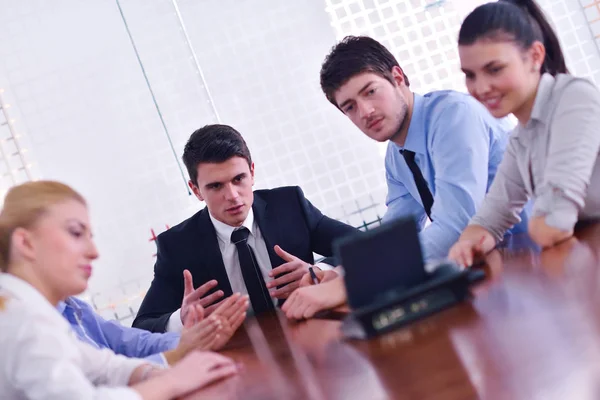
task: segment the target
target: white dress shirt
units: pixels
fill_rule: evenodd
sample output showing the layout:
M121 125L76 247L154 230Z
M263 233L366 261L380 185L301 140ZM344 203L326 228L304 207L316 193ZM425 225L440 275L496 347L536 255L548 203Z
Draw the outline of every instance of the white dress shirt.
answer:
M242 273L237 250L235 244L231 242L231 235L238 227L233 227L217 220L209 213L211 221L217 234L218 243L227 275L233 293L239 292L243 295L248 293ZM240 227L245 227L250 231L248 239L248 244L253 250L265 282L266 283L274 279L267 274L273 270L265 241L255 220L252 209L250 209L247 218ZM173 331L180 332L183 327L179 309L171 315L167 327L167 331ZM273 299L274 304L278 299ZM249 310L252 309L250 305Z
M18 399L70 400L95 399L141 399L139 395L127 386L130 377L135 368L148 362L140 359L132 359L117 355L107 349L95 348L79 340L67 322L49 302L34 288L23 280L8 274L0 274L0 397L7 400Z

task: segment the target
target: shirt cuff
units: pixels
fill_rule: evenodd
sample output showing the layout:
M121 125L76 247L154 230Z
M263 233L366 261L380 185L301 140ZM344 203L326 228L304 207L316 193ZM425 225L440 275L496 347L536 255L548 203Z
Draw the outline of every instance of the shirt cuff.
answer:
M538 217L543 216L547 225L562 231L568 231L572 230L576 223L578 218L579 210L577 206L562 189L552 187L545 191L535 200L532 213L534 217Z
M113 364L108 372L109 376L108 383L109 383L115 386L127 386L132 375L135 369L145 364L148 364L148 360L136 358L131 358L121 355L116 355L109 349L102 349L113 354L110 355L119 359L118 363Z
M166 328L166 332L174 332L181 333L183 329L183 324L181 321L181 314L180 316L181 309L179 309L174 312L171 315L167 324Z
M319 268L324 271L327 270L333 270L334 268L335 267L327 263L321 262L318 263L314 265L314 266Z

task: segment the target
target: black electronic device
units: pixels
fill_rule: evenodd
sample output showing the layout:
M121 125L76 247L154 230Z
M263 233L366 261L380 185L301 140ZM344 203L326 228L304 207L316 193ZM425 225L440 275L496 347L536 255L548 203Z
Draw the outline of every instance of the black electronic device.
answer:
M482 270L472 269L463 270L449 260L443 260L433 265L433 272L427 272L424 265L417 226L414 218L405 218L388 223L365 233L342 238L334 243L335 254L344 266L344 277L349 304L353 312L342 323L342 330L347 337L367 338L392 330L463 301L470 296L469 288L471 284L484 278L485 274Z

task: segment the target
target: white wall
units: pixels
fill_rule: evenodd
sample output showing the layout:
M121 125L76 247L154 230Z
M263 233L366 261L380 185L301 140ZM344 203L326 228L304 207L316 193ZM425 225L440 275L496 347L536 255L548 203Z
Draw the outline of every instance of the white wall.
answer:
M158 113L115 2L59 0L53 2L0 0L0 26L5 27L0 47L0 84L15 109L16 125L31 142L30 156L39 170L38 177L63 180L82 192L90 203L96 240L101 253L90 284L90 293L103 292L95 299L100 306L143 292L152 277L155 246L149 239L151 227L157 234L191 215L202 206L186 189L177 164L184 144L192 131L205 124L216 122L215 108L222 122L236 127L247 139L255 160L258 188L300 184L311 202L338 219L361 207L376 204L364 218L374 219L385 195L383 161L374 144L364 136L322 96L318 83L320 64L335 40L321 1L302 2L215 0L181 0L177 3L214 102L211 106L171 1L121 0L122 9L177 155L173 156ZM343 218L358 226L364 217L358 214Z

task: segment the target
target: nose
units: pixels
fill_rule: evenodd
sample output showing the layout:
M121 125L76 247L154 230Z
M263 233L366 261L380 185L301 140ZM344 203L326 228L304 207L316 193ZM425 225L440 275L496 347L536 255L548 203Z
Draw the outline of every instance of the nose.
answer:
M236 200L239 196L236 188L233 184L229 183L230 184L225 185L223 193L224 193L225 198L227 201L231 201Z
M358 109L360 119L365 119L369 117L373 112L374 111L374 107L368 102L360 101L358 101L356 105Z
M472 86L473 86L474 93L471 93L477 97L484 97L491 92L491 86L489 80L480 77L476 80L475 81Z
M99 255L97 248L94 241L90 238L86 254L87 257L91 260L97 259Z

